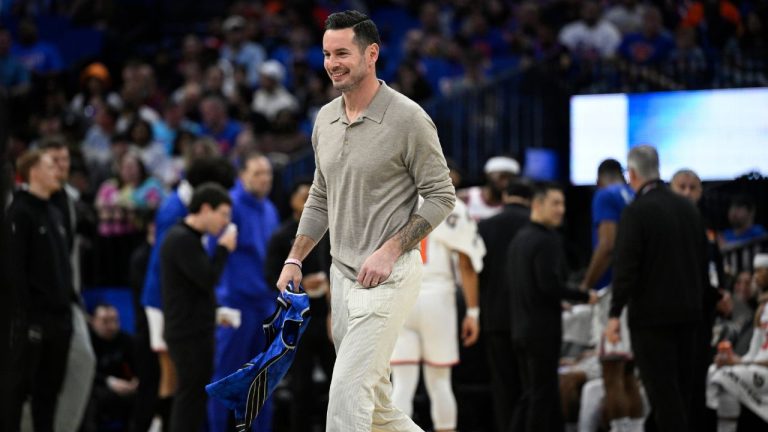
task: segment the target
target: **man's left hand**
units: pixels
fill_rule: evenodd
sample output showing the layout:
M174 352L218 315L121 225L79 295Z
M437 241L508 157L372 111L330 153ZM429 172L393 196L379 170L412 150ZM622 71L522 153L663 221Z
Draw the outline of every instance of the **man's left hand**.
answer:
M464 347L469 347L475 344L479 338L480 330L478 319L469 316L465 316L462 323L461 339L462 339Z
M393 253L387 249L387 244L374 252L365 260L358 275L357 280L363 287L368 288L374 287L386 281L390 275L397 259L397 254Z

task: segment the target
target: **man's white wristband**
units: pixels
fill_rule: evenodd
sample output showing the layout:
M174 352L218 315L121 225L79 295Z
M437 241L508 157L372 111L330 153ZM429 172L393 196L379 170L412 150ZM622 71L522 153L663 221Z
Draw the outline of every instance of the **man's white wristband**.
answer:
M466 310L466 316L470 317L474 319L479 319L480 309L479 307L471 307Z
M284 265L289 265L289 264L298 266L300 270L301 268L302 270L302 263L300 260L292 258L291 258L284 260Z

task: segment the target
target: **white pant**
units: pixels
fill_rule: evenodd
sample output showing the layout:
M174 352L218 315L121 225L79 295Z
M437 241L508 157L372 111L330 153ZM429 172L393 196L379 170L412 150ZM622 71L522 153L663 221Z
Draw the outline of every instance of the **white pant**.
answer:
M73 303L71 307L73 329L67 363L67 369L58 400L55 416L55 431L60 432L75 432L79 429L90 398L92 386L96 369L96 359L91 342L85 315L80 306Z
M366 289L356 282L345 277L334 265L331 269L332 329L337 356L331 381L326 427L326 432L369 432L373 431L424 432L411 419L394 406L391 400L390 359L398 334L415 302L421 285L422 264L418 250L413 250L400 257L395 264L390 276L382 285Z

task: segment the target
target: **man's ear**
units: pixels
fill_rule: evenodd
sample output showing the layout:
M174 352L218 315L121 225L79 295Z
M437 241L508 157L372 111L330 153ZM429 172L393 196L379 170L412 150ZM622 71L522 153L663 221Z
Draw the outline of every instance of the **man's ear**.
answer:
M200 209L199 213L201 214L205 214L209 213L213 211L213 209L209 203L202 203Z
M531 209L538 209L542 206L543 199L542 197L537 195L533 197L530 201Z
M371 65L377 61L379 56L380 51L380 47L377 43L373 43L368 46L367 60Z
M637 179L637 174L635 170L635 169L630 167L627 171L629 179L629 182L632 183L636 181Z

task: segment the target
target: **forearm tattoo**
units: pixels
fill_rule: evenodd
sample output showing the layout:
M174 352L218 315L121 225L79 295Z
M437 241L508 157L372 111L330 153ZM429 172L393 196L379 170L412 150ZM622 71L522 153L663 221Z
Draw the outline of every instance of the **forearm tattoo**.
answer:
M432 229L431 225L423 217L414 214L410 218L406 225L397 233L397 238L402 252L408 251L414 248Z

